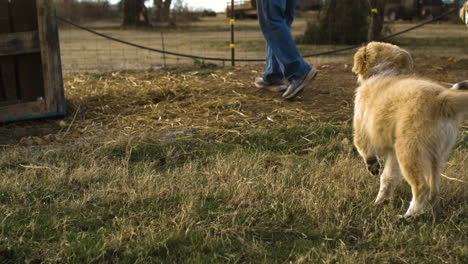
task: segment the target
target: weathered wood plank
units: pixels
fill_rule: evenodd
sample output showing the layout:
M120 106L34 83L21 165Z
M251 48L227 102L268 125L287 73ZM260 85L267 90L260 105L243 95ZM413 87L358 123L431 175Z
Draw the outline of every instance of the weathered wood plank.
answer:
M16 80L15 65L15 59L11 56L7 56L5 57L0 57L0 100L3 101L18 100L18 89ZM10 6L8 0L0 0L0 35L3 36L2 32L3 33L10 33L12 28L11 29L10 16ZM4 39L1 36L0 39Z
M44 87L41 58L41 54L32 54L15 56L16 62L16 72L19 89L19 95L21 100L26 101L34 101L41 97L44 97ZM36 1L32 0L24 1L10 1L12 30L14 32L25 32L38 30L38 21L36 5Z
M40 52L39 39L37 31L29 31L31 32L8 33L4 34L0 34L1 38L0 39L0 56L14 55L21 54L35 53Z
M22 103L21 101L17 100L7 100L3 101L0 101L0 108L4 107L5 106L13 105L17 104Z
M9 4L7 0L0 0L0 34L3 32L9 32L9 16L8 14ZM0 102L6 100L6 88L3 80L2 73L2 64L5 64L5 60L4 62L1 57L0 60ZM1 40L1 35L0 38Z
M5 101L6 99L6 89L3 78L4 79L2 71L2 62L0 58L0 102Z
M4 91L4 100L8 101L13 100L17 100L18 98L17 85L15 69L14 64L14 60L13 58L5 57L4 59L0 58L0 76L1 76L0 80L2 84Z
M45 114L48 112L46 106L45 101L36 101L32 102L22 103L12 105L4 106L0 106L0 121L12 120L20 118L27 116L32 116Z
M58 115L64 113L65 109L61 71L58 33L53 5L53 0L0 0L0 54L15 54L11 56L0 56L0 121L10 121L41 116ZM7 88L10 86L17 90L13 98Z
M64 99L61 75L60 54L58 31L55 16L55 11L52 0L35 0L37 1L39 25L38 27L41 50L42 62L43 70L44 74L45 94L47 106L51 111L64 112L65 104L61 101Z
M2 73L2 68L1 59L0 62L0 102L4 101L5 99L6 101L6 93L5 89L4 84Z

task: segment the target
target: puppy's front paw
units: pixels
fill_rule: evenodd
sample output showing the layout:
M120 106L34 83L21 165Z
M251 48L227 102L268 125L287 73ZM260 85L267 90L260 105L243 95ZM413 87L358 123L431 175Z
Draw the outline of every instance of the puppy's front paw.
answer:
M373 158L368 158L366 161L367 168L368 170L371 174L376 176L379 175L381 167L379 161L376 157L371 157Z

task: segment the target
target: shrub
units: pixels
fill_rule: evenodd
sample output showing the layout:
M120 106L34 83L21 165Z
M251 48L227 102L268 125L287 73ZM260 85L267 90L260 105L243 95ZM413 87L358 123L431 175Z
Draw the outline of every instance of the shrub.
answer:
M55 0L55 4L57 12L59 16L74 22L87 21L93 21L97 20L106 19L118 18L119 14L118 10L110 5L108 1L95 1L87 0L83 1L69 0Z
M309 22L304 35L298 39L298 43L317 44L354 44L361 43L367 40L369 17L369 8L367 0L328 0L325 3L319 15L318 20Z

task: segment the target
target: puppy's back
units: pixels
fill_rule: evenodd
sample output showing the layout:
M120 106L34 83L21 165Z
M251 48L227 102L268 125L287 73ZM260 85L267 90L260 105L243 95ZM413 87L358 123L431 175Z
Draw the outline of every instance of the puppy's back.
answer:
M406 137L417 138L423 136L421 135L441 117L437 117L439 100L438 96L446 89L435 83L427 80L410 77L394 76L379 78L370 80L358 88L356 100L356 115L362 120L368 134L373 145L383 149L392 147L397 137Z
M359 98L369 111L382 118L391 118L398 119L405 116L412 116L417 115L421 117L433 118L434 108L436 105L438 95L447 90L438 84L424 79L419 79L411 77L391 76L392 77L379 78L375 80L371 80L359 88L357 94Z

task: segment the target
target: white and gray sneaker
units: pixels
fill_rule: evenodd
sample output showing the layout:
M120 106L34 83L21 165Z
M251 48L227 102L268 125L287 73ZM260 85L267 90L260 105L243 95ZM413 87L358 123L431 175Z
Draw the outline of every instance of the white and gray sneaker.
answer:
M289 86L286 91L282 96L286 99L292 99L297 96L303 92L305 87L306 87L314 81L318 72L315 68L312 68L307 75L302 78L298 79L292 80Z
M456 84L451 88L449 89L458 90L468 90L468 80L466 81L460 82Z
M273 83L266 83L262 77L257 77L254 83L256 87L260 89L264 89L275 92L281 92L285 91L288 87L284 80L281 80L277 82Z

